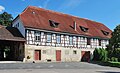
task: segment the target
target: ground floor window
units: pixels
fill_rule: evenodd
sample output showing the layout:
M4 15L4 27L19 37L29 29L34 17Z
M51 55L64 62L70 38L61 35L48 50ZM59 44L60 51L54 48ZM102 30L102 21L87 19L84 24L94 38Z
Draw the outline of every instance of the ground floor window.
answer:
M75 50L73 50L73 54L77 54L77 51Z

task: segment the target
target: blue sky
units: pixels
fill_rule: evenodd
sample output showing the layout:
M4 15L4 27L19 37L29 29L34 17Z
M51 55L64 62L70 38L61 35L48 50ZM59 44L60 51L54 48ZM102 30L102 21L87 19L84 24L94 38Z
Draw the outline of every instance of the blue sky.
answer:
M112 30L119 24L120 24L120 0L0 0L0 13L1 13L5 11L13 15L14 18L23 11L26 7L30 5L40 7L47 9L53 10L55 11L64 13L69 14L83 18L85 18L99 22L103 23L107 26Z

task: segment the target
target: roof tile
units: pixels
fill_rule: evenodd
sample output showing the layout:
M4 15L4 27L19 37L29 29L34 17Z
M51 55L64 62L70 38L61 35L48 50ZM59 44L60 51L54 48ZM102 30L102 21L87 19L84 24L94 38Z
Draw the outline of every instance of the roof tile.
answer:
M32 6L29 6L19 15L21 20L23 23L25 27L34 28L38 29L47 30L61 32L65 32L75 34L85 35L93 37L109 38L111 37L111 35L112 31L103 24L98 22L93 21L86 19L73 16L57 12L51 11L52 10L47 10L40 8ZM60 23L58 27L59 28L54 28L49 25L49 20L52 20L57 22ZM85 27L89 29L88 32L84 32L80 30L79 26L81 26ZM77 31L76 31L72 28L74 23L75 21L77 24ZM106 31L110 33L108 36L106 36L100 31L102 30Z

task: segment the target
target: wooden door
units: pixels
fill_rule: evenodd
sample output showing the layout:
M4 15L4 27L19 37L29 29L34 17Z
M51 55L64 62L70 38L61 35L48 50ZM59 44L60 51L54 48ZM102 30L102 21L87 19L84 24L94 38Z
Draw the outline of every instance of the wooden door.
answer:
M41 60L41 50L35 50L35 60Z
M56 61L61 61L61 50L56 50Z
M90 51L82 51L81 54L81 61L89 62L90 60Z

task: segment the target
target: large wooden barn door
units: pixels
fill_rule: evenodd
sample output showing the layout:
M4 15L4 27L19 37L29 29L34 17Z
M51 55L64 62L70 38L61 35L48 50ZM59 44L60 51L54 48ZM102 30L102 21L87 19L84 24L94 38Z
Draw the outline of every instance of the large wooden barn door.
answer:
M35 50L35 60L41 60L41 50Z
M90 60L90 51L82 51L81 54L81 61L89 62Z
M56 61L61 61L61 50L56 50Z

